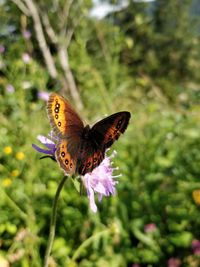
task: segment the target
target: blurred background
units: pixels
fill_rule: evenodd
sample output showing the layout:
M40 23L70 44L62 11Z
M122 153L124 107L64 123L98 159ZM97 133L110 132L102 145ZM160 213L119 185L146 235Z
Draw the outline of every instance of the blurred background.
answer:
M200 266L200 108L200 2L196 0L115 1L69 0L0 0L0 247L0 266L41 267L47 242L52 203L58 183L63 175L57 164L49 159L40 160L40 155L32 149L31 143L39 144L36 138L38 134L48 135L50 128L46 113L46 102L49 93L56 92L68 98L85 121L92 124L105 116L121 110L129 110L133 115L126 133L111 147L119 152L114 160L114 165L119 167L120 176L115 197L106 198L100 203L96 214L91 212L86 194L81 197L70 180L66 182L59 203L56 235L50 262L50 266L91 267L122 267L163 266L174 267L185 266L196 267Z

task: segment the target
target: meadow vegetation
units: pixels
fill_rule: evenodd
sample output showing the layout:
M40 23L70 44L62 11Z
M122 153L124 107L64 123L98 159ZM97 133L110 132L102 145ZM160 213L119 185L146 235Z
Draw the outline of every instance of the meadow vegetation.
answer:
M119 179L116 196L103 199L98 205L98 212L94 213L90 210L87 195L78 193L71 180L67 181L60 197L56 233L49 266L112 267L160 266L176 267L183 266L196 267L200 266L200 113L200 59L199 16L195 12L195 1L156 0L153 5L131 1L128 6L120 11L112 13L100 20L90 16L89 12L92 7L92 1L61 1L6 0L0 2L0 161L0 266L27 267L42 267L49 231L49 223L54 195L59 182L63 175L56 162L49 159L40 160L40 155L31 148L32 143L37 143L36 137L40 134L47 135L51 131L46 112L46 98L49 93L56 92L69 99L86 123L92 124L105 116L121 110L131 111L132 117L126 133L111 147L117 151L114 164L122 175ZM44 39L46 46L43 50L41 35Z

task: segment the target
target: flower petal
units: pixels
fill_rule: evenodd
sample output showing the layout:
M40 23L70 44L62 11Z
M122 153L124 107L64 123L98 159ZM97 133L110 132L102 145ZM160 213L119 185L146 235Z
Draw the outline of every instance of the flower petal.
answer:
M98 201L101 202L102 200L103 194L99 193L98 196Z
M106 193L105 186L101 183L100 182L95 185L97 186L94 186L94 191L96 191L97 192L105 195Z
M57 141L55 142L59 141L59 137L55 135L54 131L52 130L48 135L51 139Z
M91 194L89 199L90 201L90 206L91 210L95 213L97 212L97 207L95 203L94 196L94 192L92 189L92 194Z
M38 135L37 138L38 140L48 148L50 148L55 147L55 143L53 141L42 135Z
M54 153L56 153L52 150L43 149L34 144L32 144L32 147L37 151L41 153L43 153L49 155L54 156Z
M45 101L48 101L49 97L49 93L44 91L39 91L38 94L38 98Z
M96 213L97 211L97 207L95 203L94 192L90 184L90 181L88 176L88 179L85 180L86 185L87 183L86 189L87 187L87 192L90 203L90 207L93 212Z

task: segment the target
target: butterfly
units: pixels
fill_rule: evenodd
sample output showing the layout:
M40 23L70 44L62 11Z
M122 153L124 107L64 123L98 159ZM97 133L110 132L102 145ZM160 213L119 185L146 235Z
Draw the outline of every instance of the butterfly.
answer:
M91 127L88 125L84 126L83 122L79 116L74 110L68 101L64 98L56 93L51 93L47 105L47 113L54 133L58 138L55 155L57 161L66 174L73 174L77 172L81 175L91 172L95 168L104 160L106 149L112 145L126 129L131 116L129 112L124 111L113 114L99 121Z

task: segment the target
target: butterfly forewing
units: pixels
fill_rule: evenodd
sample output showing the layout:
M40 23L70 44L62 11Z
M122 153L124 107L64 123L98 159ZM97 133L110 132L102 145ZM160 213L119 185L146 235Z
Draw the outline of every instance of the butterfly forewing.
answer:
M62 97L54 93L49 96L49 98L47 106L47 111L52 128L56 135L61 138L64 137L71 137L74 139L79 139L84 128L83 122L82 121L78 115L73 109L67 100L66 100Z
M83 141L82 144L82 148L80 151L80 158L79 163L77 166L79 174L83 175L86 173L90 172L95 168L100 165L104 158L106 148L108 148L112 145L114 141L118 139L120 135L125 131L129 122L130 116L129 112L123 111L125 112L119 112L112 115L96 123L91 129L89 133L89 138L87 142Z
M92 136L96 143L101 147L108 148L113 144L115 140L117 140L121 134L125 131L128 125L130 118L130 113L126 111L122 111L124 112L119 112L105 118L94 125L91 130Z
M58 142L56 152L56 158L61 167L65 173L70 174L75 173L78 153L80 147L82 135L83 129L84 131L84 126L82 121L78 115L73 109L67 100L54 93L50 95L47 105L47 111L50 122L51 125L55 134L58 138Z

